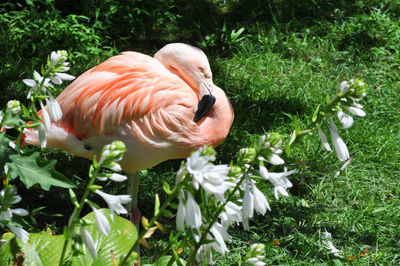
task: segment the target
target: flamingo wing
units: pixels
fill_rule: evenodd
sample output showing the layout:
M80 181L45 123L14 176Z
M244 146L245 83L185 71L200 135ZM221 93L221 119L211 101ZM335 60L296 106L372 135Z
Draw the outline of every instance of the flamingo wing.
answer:
M126 52L112 58L84 73L59 95L57 99L63 112L63 119L59 124L67 130L80 138L85 138L95 135L111 135L119 126L129 125L133 130L142 131L142 137L149 137L158 131L164 133L172 133L183 124L191 120L184 116L192 115L197 104L198 97L189 86L176 76L170 73L161 63L149 56L133 52Z

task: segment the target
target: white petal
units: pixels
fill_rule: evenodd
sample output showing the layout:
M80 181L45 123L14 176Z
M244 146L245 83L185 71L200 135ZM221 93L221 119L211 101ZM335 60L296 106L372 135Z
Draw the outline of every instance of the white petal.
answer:
M338 118L344 129L351 127L354 122L354 119L349 115L340 110L337 112Z
M103 213L94 207L92 205L91 207L94 213L98 230L101 233L106 236L108 236L108 234L110 231L110 225L107 219Z
M36 86L36 82L32 79L23 79L23 81L26 85L30 87L34 87Z
M36 71L34 71L34 78L40 83L43 79L43 77Z
M321 143L322 147L326 150L328 151L332 151L332 150L327 140L327 138L325 134L322 130L320 126L317 123L317 127Z
M340 136L338 135L337 128L331 116L330 118L330 122L329 127L328 125L331 134L331 138L334 145L337 156L340 161L344 161L350 158L349 153L349 152L346 145Z
M185 212L185 206L181 198L179 198L178 210L176 216L176 225L178 230L180 231L184 231Z
M75 79L75 77L71 75L64 73L56 73L56 76L63 80L71 80Z
M253 194L251 193L249 185L247 180L246 180L244 197L243 198L243 206L242 204L243 217L251 218L253 217L254 209L254 201Z
M109 178L110 179L116 182L122 182L128 179L127 178L125 175L123 175L115 173L114 173L110 175Z
M62 79L58 78L60 77L54 76L52 78L51 76L51 81L56 84L58 85L62 84Z
M11 212L19 216L25 216L29 215L29 212L27 210L20 208L15 208L17 209L12 209Z
M26 244L28 242L29 238L29 233L22 228L13 226L14 225L8 224L7 223L8 228L24 243Z
M262 177L266 180L270 179L269 178L268 174L268 170L262 165L260 165L259 168L261 177Z
M97 259L97 253L95 245L93 240L89 232L84 227L80 227L80 233L82 241L88 249L93 259Z
M45 129L43 125L44 124L40 124L40 126L38 127L38 131L40 143L40 145L43 149L44 148L47 146L47 141Z
M285 163L283 159L277 155L275 154L271 154L273 155L269 158L269 162L274 165L281 165Z
M50 127L51 123L50 118L48 113L44 107L42 102L40 100L40 105L42 109L42 113L43 123L45 130L48 133L50 131Z
M61 54L58 53L54 51L51 53L50 60L50 64L51 66L55 66L58 62L61 57Z
M256 211L260 214L265 215L267 209L270 210L271 210L267 200L264 194L253 184L254 203L254 207Z
M350 106L344 106L344 108L345 108L350 112L358 116L362 117L366 116L366 113L361 109L356 107Z
M201 213L199 205L197 203L190 192L187 192L187 198L185 214L185 221L188 226L196 229L200 228L201 224Z

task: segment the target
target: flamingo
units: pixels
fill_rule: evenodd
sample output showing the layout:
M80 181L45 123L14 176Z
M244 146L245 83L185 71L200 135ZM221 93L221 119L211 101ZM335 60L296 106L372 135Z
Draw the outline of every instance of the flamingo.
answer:
M103 146L117 140L124 142L127 149L124 157L120 162L121 168L128 174L128 192L132 198L130 211L135 225L139 230L140 212L136 205L139 186L139 170L150 168L166 160L187 157L194 150L206 145L217 146L226 138L234 118L234 113L230 102L222 89L213 84L210 66L206 56L202 50L191 45L180 43L172 43L163 47L153 57L136 52L125 52L113 57L85 72L67 87L56 99L61 108L63 115L60 121L52 122L50 129L46 134L47 146L60 149L91 160L96 155L98 159ZM25 142L29 144L40 145L37 130L26 131Z

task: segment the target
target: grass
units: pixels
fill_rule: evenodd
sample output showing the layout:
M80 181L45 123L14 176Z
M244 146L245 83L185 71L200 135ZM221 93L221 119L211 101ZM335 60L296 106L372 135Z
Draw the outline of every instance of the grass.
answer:
M397 20L399 9L394 2L356 1L352 4L340 0L336 5L328 1L308 1L308 7L299 7L296 1L270 1L268 6L254 0L244 10L242 1L233 1L230 7L218 1L206 2L217 10L220 5L227 28L223 29L221 19L217 19L218 28L212 32L209 20L193 17L206 25L209 43L204 35L193 39L192 43L202 46L209 55L215 83L225 90L235 110L235 120L229 136L218 149L218 162L229 163L239 149L256 141L260 134L276 131L284 135L287 142L296 122L305 129L316 105L324 101L327 94L333 97L339 82L353 78L362 78L368 85L368 93L363 103L367 116L356 120L351 129L338 131L355 157L350 165L338 174L341 164L334 154L321 151L318 136L305 137L285 160L299 170L291 178L294 186L290 190L291 196L275 201L269 185L262 186L268 197L272 210L265 217L257 216L251 223L250 230L246 232L240 227L234 227L229 231L234 240L227 245L231 252L225 256L215 255L216 265L231 265L236 263L239 255L244 257L250 243L260 242L266 245L265 262L269 265L281 264L292 265L341 265L392 265L400 263L398 252L400 245L400 188L399 184L400 168L400 97L399 69L400 63L400 26ZM47 208L35 212L34 219L26 221L34 232L48 226L60 233L73 206L59 210L59 203L68 197L65 191L53 189L49 192L26 190L21 186L22 198L29 199L29 211L41 205ZM179 168L179 161L165 162L143 174L139 204L145 216L151 217L153 208L152 203L156 192L163 200L162 181L174 182L174 172ZM87 161L59 152L45 154L59 159L58 170L75 180L80 187L84 187L88 165ZM14 95L22 98L24 88L16 83L22 78L4 69L7 97L4 102ZM326 230L332 233L333 244L345 254L343 259L332 257L322 248L321 234ZM94 65L103 58L101 54L86 60L77 57L76 62L81 62L74 75ZM154 250L142 249L144 262L150 262L152 254L167 236L156 234L153 240ZM241 28L237 25L246 25L241 40L230 39L230 30ZM17 69L24 69L21 56L7 60ZM105 188L111 192L124 192L125 186L109 184ZM164 218L163 223L169 231L174 227L174 218ZM200 31L187 26L181 31L203 35ZM176 18L171 25L183 27ZM16 93L10 90L11 86L17 87ZM187 40L181 37L169 41ZM136 43L127 48L138 48ZM25 72L32 71L27 64ZM35 193L40 194L34 202ZM55 218L49 216L59 212ZM120 42L127 46L121 37Z

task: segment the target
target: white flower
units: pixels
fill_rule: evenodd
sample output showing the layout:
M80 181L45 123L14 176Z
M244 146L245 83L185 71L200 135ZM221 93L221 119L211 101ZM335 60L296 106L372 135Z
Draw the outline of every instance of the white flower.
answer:
M326 249L327 249L329 253L333 254L334 256L339 258L343 258L343 251L340 250L336 248L330 240L332 239L331 235L329 232L325 231L322 235L322 243Z
M17 209L12 209L10 210L11 212L12 213L19 216L26 216L30 213L26 210L21 208L15 208Z
M185 207L185 224L192 228L194 228L199 229L201 225L202 221L200 208L190 192L186 192L187 197L187 201Z
M344 95L347 92L350 87L350 84L346 81L344 81L340 83L338 90L340 94L340 95Z
M57 65L57 64L59 61L62 55L61 54L61 53L53 51L52 50L50 57L50 66L52 67L56 65Z
M16 114L21 111L21 106L19 101L17 100L12 100L8 101L7 105L7 109L13 113Z
M264 215L265 215L267 209L270 210L271 210L267 200L264 194L256 187L254 183L252 184L254 199L254 207L257 212L258 213Z
M326 150L328 151L332 151L332 150L328 142L326 135L318 124L317 123L317 127L321 143L322 147Z
M52 76L51 79L52 82L58 85L62 84L62 79L61 79L57 76Z
M221 212L221 213L219 217L221 220L222 225L227 228L229 226L234 223L238 223L242 222L242 214L241 207L234 203L230 201L225 205L225 211Z
M71 80L75 79L75 76L70 75L65 73L56 73L56 76L62 80Z
M193 183L194 188L197 189L199 188L199 183L201 184L202 183L204 178L204 174L203 173L211 169L212 165L208 163L208 158L204 156L201 156L201 149L199 149L192 153L190 157L187 158L187 164L186 162L188 172L193 175L194 178Z
M357 104L358 105L348 106L342 106L350 112L358 116L362 117L366 116L366 113L361 109L362 107L361 105ZM359 107L361 106L361 108Z
M115 182L122 182L127 180L127 177L124 175L119 174L117 173L114 173L110 174L106 174L103 176L98 176L97 179L101 181L105 181L109 179L110 179Z
M274 191L275 197L278 201L279 199L279 194L281 194L284 196L289 196L289 195L286 190L288 188L292 187L292 183L290 181L287 177L288 176L295 172L295 170L287 171L286 172L286 167L284 171L285 172L277 173L268 172L267 177L263 176L261 177L265 178L271 182L274 186Z
M272 154L269 158L269 162L274 165L281 165L285 163L283 159L276 154Z
M214 242L202 245L198 250L196 256L196 261L200 264L205 261L209 265L214 264L212 257L212 249L219 253L223 255L229 251L226 246L225 241L231 241L231 238L227 232L227 231L221 224L217 222L212 227L210 230L211 234L207 234L207 240L214 240ZM199 242L199 237L195 234L195 240Z
M179 201L178 208L176 216L176 225L178 230L180 231L184 231L185 218L185 214L186 210L185 209L185 205L181 197L179 197Z
M82 241L88 249L90 254L91 255L93 259L97 259L97 253L94 241L87 229L83 227L80 227L80 234Z
M106 193L96 189L95 193L102 197L106 202L110 210L110 216L113 221L113 215L115 211L118 215L121 214L127 214L127 210L125 208L122 204L126 204L130 202L131 202L131 196L129 195L111 195Z
M244 229L248 231L249 227L248 219L253 217L254 211L254 197L250 189L249 182L250 182L247 177L244 184L245 188L245 193L244 193L242 209L243 225Z
M4 112L0 111L0 125L3 119L3 113Z
M354 119L349 115L340 110L337 112L338 118L344 129L351 127L354 122Z
M58 102L50 95L48 100L47 98L46 101L48 109L48 110L51 120L55 122L59 121L62 117L62 111Z
M7 224L8 228L24 243L26 244L28 242L29 238L29 233L22 228L14 226L10 224Z
M231 241L231 237L230 236L227 232L226 228L223 227L220 223L216 222L211 228L210 231L214 237L215 243L211 243L213 244L213 248L219 253L223 255L227 252L229 251L226 246L225 242L223 241Z
M34 79L24 79L23 81L27 86L31 87L31 88L28 93L27 97L28 99L31 97L32 93L36 93L37 90L40 83L41 84L43 81L43 88L42 86L43 91L46 91L46 87L52 87L54 86L50 83L50 79L48 78L44 79L37 71L34 71Z
M228 182L226 181L229 168L227 165L214 165L208 162L208 156L201 156L201 150L196 150L187 160L187 169L189 173L193 175L193 187L197 190L200 184L207 192L215 195L222 201L224 201L224 194L228 189L234 185L232 182Z
M40 105L42 109L42 112L43 124L46 132L48 133L50 130L51 123L50 118L48 113L44 107L42 101L40 101Z
M41 123L39 127L37 128L39 136L40 144L41 147L44 148L46 147L47 143L47 141L45 129L42 123Z
M331 138L334 145L337 156L340 161L344 161L350 158L349 153L349 152L346 145L340 136L338 135L337 128L331 116L330 118L330 124L327 124L331 134Z
M262 244L252 244L250 247L250 249L248 255L246 256L245 263L246 265L263 266L267 264L263 262L260 260L264 259L264 254L265 246Z
M106 236L108 236L108 234L110 231L110 225L107 219L103 213L93 206L90 205L94 213L98 230L101 233Z

